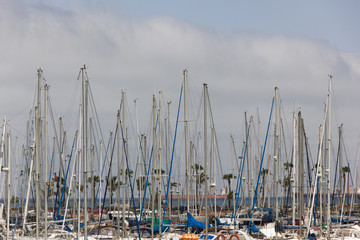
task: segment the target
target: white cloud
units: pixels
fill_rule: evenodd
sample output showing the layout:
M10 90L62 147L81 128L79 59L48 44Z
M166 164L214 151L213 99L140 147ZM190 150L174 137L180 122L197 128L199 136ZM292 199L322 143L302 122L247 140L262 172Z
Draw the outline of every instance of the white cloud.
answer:
M250 115L255 115L258 106L262 115L262 127L264 132L275 85L279 87L283 106L290 122L292 110L301 108L311 137L316 138L318 125L322 122L324 103L326 99L328 74L333 74L338 111L338 121L344 123L352 150L358 136L358 125L360 114L357 104L360 100L357 91L360 87L359 76L360 55L354 53L342 52L324 41L275 35L248 33L224 34L179 21L170 17L161 17L149 19L134 19L118 13L116 9L73 6L73 10L62 10L44 5L28 5L13 1L2 1L3 7L0 11L1 44L0 77L2 82L0 107L2 114L19 117L18 113L31 103L36 82L36 69L42 66L46 78L51 87L51 94L58 114L63 115L67 113L69 105L76 110L77 104L67 103L72 97L79 69L84 63L88 65L88 73L99 112L104 122L105 131L112 129L123 88L127 91L129 102L139 97L139 111L146 120L142 125L142 130L147 127L151 104L151 96L160 90L164 91L165 101L172 100L172 113L174 118L182 79L182 71L186 66L189 70L189 78L194 89L194 102L200 98L202 83L208 83L218 133L225 139L230 130L239 135L243 122L243 112L248 111ZM230 149L226 140L221 151L226 152ZM316 143L317 139L312 139L312 144Z

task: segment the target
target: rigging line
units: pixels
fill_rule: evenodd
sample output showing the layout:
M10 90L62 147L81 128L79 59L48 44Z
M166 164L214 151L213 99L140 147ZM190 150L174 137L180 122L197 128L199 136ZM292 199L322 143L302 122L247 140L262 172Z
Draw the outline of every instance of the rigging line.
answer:
M108 157L109 147L110 149L111 138L109 137L108 143L106 148L105 153L104 161L102 165L101 173L100 177L100 181L102 181L101 178L103 176L104 168L105 170L106 161ZM100 183L97 188L97 190L95 198L94 204L97 202L98 196L100 189ZM98 200L101 201L101 200L102 199ZM95 204L94 207L95 209Z
M60 155L60 163L59 174L57 182L57 191L55 200L54 204L55 204L54 208L56 208L57 200L58 200L58 196L60 193L60 185L61 175L62 177L61 172L64 176L65 174L63 165L62 156L64 152L65 139L66 135L64 133L62 144ZM62 170L63 172L60 171Z
M28 156L29 152L27 150L26 152L23 146L23 151L25 159L25 165L23 169L21 185L20 190L20 198L18 202L16 218L15 219L15 224L13 234L13 238L14 240L16 229L17 229L18 219L20 213L20 207L22 202L23 192L23 188L26 176L26 171L28 163Z
M331 209L333 212L335 205L335 192L337 181L338 167L341 167L339 166L340 150L341 146L340 139L339 137L338 148L335 169L335 175L333 189L332 197L331 201L331 205L332 209ZM338 177L341 178L341 176ZM340 187L342 187L341 185Z
M246 160L245 161L246 157L248 141L250 133L250 128L251 126L249 124L247 131L247 133L245 145L243 149L243 153L241 159L242 157L243 163L242 161L241 173L240 177L237 178L240 179L240 182L235 191L235 193L238 192L238 196L236 199L236 204L233 211L232 215L232 219L234 219L234 225L235 223L235 219L237 211L239 198L240 198L240 193L242 182L244 168ZM239 170L240 172L240 169ZM239 180L238 181L239 183Z
M60 141L58 135L58 130L57 132L55 121L53 112L52 103L50 99L49 100L49 107L50 117L52 121L51 121L53 126L56 143L56 147L57 146L59 153L61 150L60 145ZM62 165L62 163L60 160L60 164Z
M286 160L288 159L287 148L285 141L286 138L285 137L284 125L283 120L284 119L280 118L280 127L281 125L280 132L280 149L281 147L281 142L283 142L283 145L285 154L285 158ZM282 139L281 137L282 135ZM284 141L281 141L282 140Z
M136 135L135 141L136 145L138 140L137 131L135 129L134 124L137 121L133 121L133 118L130 111L127 109L130 109L130 107L125 93L125 103L123 103L127 106L123 108L126 112L126 119L127 117L129 124L130 122L130 128L132 131L132 136ZM134 174L133 186L135 186L135 182L137 174L137 165ZM127 132L128 128L125 128L125 133L128 134ZM128 144L129 142L129 138L127 142ZM130 168L131 166L131 160L130 162ZM129 147L127 147L128 149L129 152ZM136 149L137 151L137 146Z
M223 170L221 160L220 154L218 141L217 139L217 135L216 133L214 120L213 115L212 108L211 106L209 94L207 94L207 100L209 104L208 104L210 112L211 120L211 124L213 128L215 136L216 150L218 151L216 151L218 158L218 162L216 163L218 163L220 167L220 171L223 176ZM225 184L225 180L223 178L223 184Z
M68 166L66 172L65 178L64 181L61 195L57 212L55 219L58 220L59 220L59 216L60 210L62 203L66 186L67 180L68 175L71 163L73 152L75 145L75 144L77 141L77 136L74 137L74 138L72 147L69 159ZM83 183L86 184L88 183ZM66 217L65 215L64 218ZM73 177L72 175L71 177Z
M344 142L344 138L343 133L341 138L343 143L343 147L345 155L346 160L349 167L350 162L349 161L348 154L346 148L346 146ZM350 179L353 186L354 184L353 177L351 173L352 173L352 171L348 172L350 173ZM351 170L350 167L349 169Z
M139 240L141 240L140 230L139 227L139 223L137 215L135 203L133 191L133 187L131 183L131 179L130 172L129 164L127 152L126 141L124 137L123 128L122 129L121 119L120 122L120 126L123 143L123 148L125 153L125 157L128 171L129 184L130 184L132 199L134 209L135 217L136 221L137 229Z
M308 172L309 182L310 188L311 190L311 185L312 181L311 176L311 168L309 154L309 148L306 134L305 129L303 126L302 130L303 128L303 133L305 141L306 159L307 157Z
M261 172L262 167L265 153L268 136L269 132L270 126L274 103L275 99L273 97L272 103L268 125L266 134L264 146L262 154L262 158L261 160L260 167L258 175L257 183L254 197L252 207L251 214L251 218L252 220L253 214L253 213L257 197L259 183ZM250 225L254 223L253 222L251 219L249 222L248 230L247 230L249 233Z
M112 147L110 159L110 163L108 173L106 179L105 191L103 201L102 209L104 209L105 203L107 192L108 187L109 183L109 179L111 182L112 180L108 178L110 178L111 169L113 158L114 150L116 141L113 141L113 145ZM118 124L117 122L114 137L115 140L118 133ZM103 211L101 211L100 220L98 226L102 225L101 224L102 217Z
M19 134L23 137L26 137L26 133L24 133L17 129L13 126L10 124L9 123L9 119L6 123L7 126L12 130L13 130Z
M231 134L232 148L234 152L234 155L235 159L236 169L240 168L239 167L239 163L238 160L239 156L237 154L235 146L235 142L233 137Z
M90 84L88 81L88 87L90 98L91 101L89 101L93 104L90 104L91 106L94 105L94 110L96 121L97 125L98 123L98 127L100 134L100 139L104 142L103 134L101 130L98 114L95 106L95 102L93 96ZM86 75L87 77L87 72ZM121 107L120 108L121 110Z
M66 124L67 128L70 126L72 117L73 114L70 113L74 112L74 109L76 105L75 103L74 105L75 101L76 97L77 99L77 94L79 87L81 81L76 81L75 87L74 87L70 98L69 105L67 107L67 111L65 115L65 116L69 116L69 118L66 118Z
M54 159L54 150L52 153L50 168L49 180L48 181L50 184L48 184L48 191L47 189L48 193L48 197L49 196L50 190L51 180L52 176L52 172Z
M142 219L143 208L144 206L146 193L146 189L150 186L148 186L149 177L151 166L151 164L153 156L153 152L155 143L153 143L152 146L150 154L148 170L147 169L147 174L146 179L145 188L143 196L142 206L140 214L140 219ZM156 115L155 133L155 134L157 133L158 119L158 115ZM152 200L152 192L149 190L151 198ZM152 184L154 184L153 182Z
M198 133L200 132L200 119L202 119L202 108L203 96L202 98L203 91L201 94L200 103L197 111L197 115L195 119L196 119L194 124L195 126L192 133L190 131L190 139L191 141L192 139L194 143L198 141L194 140L195 139L199 138L198 137ZM188 120L188 122L192 122L190 121Z
M171 183L171 178L173 162L174 158L175 146L177 133L179 118L181 106L181 102L183 89L183 85L182 85L180 93L180 95L178 109L176 123L174 136L172 148L172 152L170 166L168 180L166 193L165 206L164 204L163 219L162 224L163 224L168 201L168 196ZM159 229L162 229L162 225L161 228Z

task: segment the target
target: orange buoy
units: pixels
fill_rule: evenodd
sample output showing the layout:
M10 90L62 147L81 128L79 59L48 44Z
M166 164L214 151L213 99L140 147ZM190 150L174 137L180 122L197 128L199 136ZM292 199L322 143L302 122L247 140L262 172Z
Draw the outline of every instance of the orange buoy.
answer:
M195 234L185 234L181 236L181 240L198 240L199 238L199 236Z

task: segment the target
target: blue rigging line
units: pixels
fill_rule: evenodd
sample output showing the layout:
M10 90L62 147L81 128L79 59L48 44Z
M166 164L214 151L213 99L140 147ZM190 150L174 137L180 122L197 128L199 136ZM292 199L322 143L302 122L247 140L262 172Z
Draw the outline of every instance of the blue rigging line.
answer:
M253 215L254 208L256 203L258 189L261 173L263 163L266 147L268 137L270 126L273 109L274 102L274 98L273 97L272 104L270 112L270 116L269 118L267 130L265 140L264 146L262 154L261 162L259 171L258 176L256 188L254 197L253 202L251 213L251 218L252 220ZM248 226L248 232L249 232L252 221L251 219Z
M121 120L120 122L120 126L123 142L123 147L124 149L126 162L127 166L129 182L131 191L133 205L135 216L136 221L137 229L139 240L141 240L141 237L139 227L139 223L137 215L135 203L133 191L133 186L131 182L130 170L129 165L127 151L124 137L123 130L121 123Z
M143 197L142 205L140 215L140 219L142 219L142 217L144 205L146 193L146 191L148 184L150 171L152 159L154 146L155 143L153 143L153 144L150 155L149 163L146 179L145 187ZM155 131L155 135L157 131L158 118L158 114L156 118ZM152 195L151 197L153 197Z
M237 189L236 188L236 192L238 192L238 196L236 200L236 205L233 212L232 218L234 218L234 223L237 211L238 203L239 201L241 188L243 172L245 163L245 156L247 151L247 147L248 141L250 130L250 124L248 127L246 139L245 145L245 149L243 149L243 153L242 158L243 162L242 164L241 175L239 179L240 179L240 183Z
M171 183L171 177L173 162L174 157L175 147L177 132L178 125L179 119L179 115L180 111L181 103L182 96L183 86L181 87L180 96L178 110L177 115L176 126L175 130L174 139L173 143L171 160L169 174L167 187L165 203L164 208L163 215L163 219L162 224L163 224L165 216L166 209L167 207L169 190ZM162 229L162 225L161 228L159 229Z
M61 195L58 207L57 212L55 219L57 219L58 221L59 217L60 210L62 203L63 199L66 186L67 179L69 171L72 158L72 156L74 148L76 141L76 135L74 138L72 147L69 159L69 161L65 177L64 181ZM86 184L85 182L84 184ZM65 216L64 217L65 219Z

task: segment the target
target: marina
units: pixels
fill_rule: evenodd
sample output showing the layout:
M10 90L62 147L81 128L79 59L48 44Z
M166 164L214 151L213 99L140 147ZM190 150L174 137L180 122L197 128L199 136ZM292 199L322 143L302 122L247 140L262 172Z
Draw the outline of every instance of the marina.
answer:
M360 181L359 177L360 129L360 44L360 0L275 1L143 0L0 0L0 83L0 240L67 239L90 240L284 240L293 239L360 240Z
M97 117L85 64L80 70L78 80L82 83L78 126L73 136L69 135L60 117L58 124L48 119L51 109L48 84L43 81L43 69L38 69L36 104L30 112L26 127L27 131L26 141L22 147L23 168L16 182L12 182L11 157L11 133L7 129L7 119L3 121L1 139L1 178L5 184L1 222L3 239L214 239L356 239L360 232L358 222L360 217L357 181L357 170L353 173L343 158L342 126L338 127L339 140L335 159L331 154L331 130L328 126L331 119L331 88L332 76L329 75L328 93L323 122L319 129L318 149L311 160L308 143L300 110L292 116L292 141L286 143L280 107L279 89L275 87L263 145L254 147L253 140L259 137L255 131L255 117L245 115L246 134L240 151L236 146L234 136L230 136L232 172L224 173L217 143L216 131L207 84L203 85L199 116L197 129L189 129L187 114L187 70L183 70L183 77L178 104L176 123L169 123L170 108L163 108L162 92L152 98L151 126L148 133L140 133L137 124L136 136L128 136L126 92L122 91L120 108L114 118L115 130L110 132L107 140L103 137ZM11 184L20 185L20 192L14 196L9 195ZM177 137L180 128L185 129L181 145ZM180 127L181 113L183 119Z

